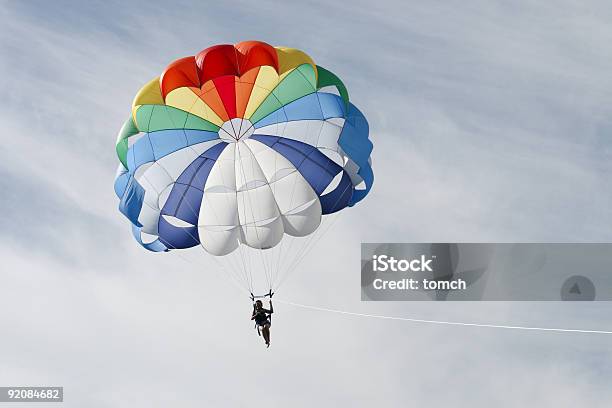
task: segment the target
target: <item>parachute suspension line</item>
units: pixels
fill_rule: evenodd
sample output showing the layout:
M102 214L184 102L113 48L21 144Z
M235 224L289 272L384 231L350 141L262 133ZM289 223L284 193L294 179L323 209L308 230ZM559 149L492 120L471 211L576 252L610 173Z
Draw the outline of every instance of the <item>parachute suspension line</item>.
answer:
M324 217L327 221L325 226L321 226L310 238L309 236L309 241L305 244L302 250L294 260L289 264L290 269L296 267L314 247L331 228L335 223L338 219L339 211ZM335 207L342 196L346 191L348 189L348 185L347 185L336 201L332 207Z
M239 278L240 274L235 270L233 265L229 264L231 268L229 269L225 267L222 263L213 256L209 256L215 263L219 267L230 277L230 282L236 286L240 291L246 292L243 286L239 284ZM172 250L174 250L170 252L176 253L180 258L198 266L202 265L189 259L180 254L180 248L177 248L171 245L169 245ZM191 232L186 231L194 240L197 238L190 233ZM215 269L215 274L220 275Z
M240 285L233 274L229 272L227 268L226 268L218 261L212 257L211 258L218 264L221 269L223 269L230 278L229 282L230 282L240 291L248 294L244 287ZM184 261L194 265L199 266L201 265L197 263L182 255L179 248L176 248L170 245L170 249L173 249L170 252L175 254ZM215 272L218 276L223 277L223 275L219 273L215 270Z
M285 273L286 275L286 270L285 265L286 267L287 260L293 252L297 252L293 249L296 242L300 240L305 237L290 237L289 244L285 247L284 254L279 254L279 260L278 265L279 263L278 269L283 271L283 277ZM278 289L278 285L277 283L276 289Z
M244 253L242 246L238 242L238 247L240 258L242 262L242 274L244 278L244 282L249 289L249 292L252 292L253 288L252 271L250 262L248 266L245 260ZM222 180L223 185L227 185L227 177L225 174L223 166L220 166L221 172L220 172ZM225 195L226 205L230 206L229 198ZM232 257L232 255L228 253L228 259ZM234 175L233 183L235 184L236 180ZM236 202L238 198L236 191ZM239 211L237 208L237 213ZM239 213L237 214L239 217Z
M287 273L291 272L288 267L293 265L294 263L300 256L308 245L316 236L321 234L321 225L323 222L323 216L321 222L318 228L306 238L304 243L297 249L294 256L285 256L282 261L282 268L288 271ZM284 275L281 279L282 280L286 279ZM296 238L296 240L300 238Z
M299 256L312 239L317 235L320 234L320 230L321 226L320 226L304 240L306 241L300 246L298 248L293 256L288 255L292 253L289 250L283 258L281 262L281 267L285 272L277 284L276 289L278 289L284 280L286 280L287 276L291 271L289 268ZM291 248L294 242L300 239L296 237L292 241L290 245Z
M287 263L291 262L296 259L296 256L291 257L292 251L295 242L300 240L305 237L293 237L290 241L289 246L284 255L280 258L281 255L279 253L279 269L286 271L276 286L277 291L280 285L281 281L285 280L286 276L289 272L286 267ZM306 243L297 249L296 255L300 252L308 242L312 239L314 235L318 233L320 228L320 224L315 231L309 235L306 239ZM294 183L292 187L292 191L291 202L292 202L294 193L298 178L296 176ZM321 181L323 176L320 174L317 180L317 184ZM298 172L297 167L295 172ZM322 217L321 220L322 223Z
M309 242L308 241L299 255L295 258L293 262L289 264L289 269L296 267L326 234L328 232L338 219L339 217L338 213L335 213L326 218L326 224L319 231L318 229L318 234L313 234L312 240L311 238Z
M250 293L253 290L251 265L247 266L244 255L244 252L239 242L238 246L240 258L240 260L242 263L242 268L238 267L241 272L242 278L245 284L248 288ZM228 185L227 180L227 175L225 174L224 167L220 165L220 173L223 185ZM228 197L225 196L226 205L229 207L231 204ZM230 254L225 256L227 256L228 261L234 257ZM235 184L236 180L234 175L233 183ZM236 194L236 201L237 199L237 192ZM214 205L213 207L212 207L214 212Z
M327 225L325 225L322 231L318 237L315 237L297 260L294 265L297 266L317 245L327 234L341 217L338 213L333 213L328 219Z
M338 218L338 212L331 215L333 218L326 228L319 227L315 232L310 239L302 249L302 252L298 256L289 266L287 274L281 280L277 286L277 290L283 284L290 272L292 272L321 239L331 228ZM347 185L334 203L332 208L336 206L341 198L350 186ZM319 233L316 238L317 233Z
M282 266L280 260L281 260L283 244L286 238L283 236L278 252L278 259L276 263L276 273L273 278L272 281L273 284L277 282L280 274L280 269ZM292 183L291 194L289 204L289 208L292 208L293 204L293 200L295 195L295 191L299 177L303 177L299 173L299 171L295 167L296 176L298 177L294 177L294 182ZM297 237L292 237L291 241L289 245L289 249L291 249L293 245L292 244L300 238ZM275 155L275 172L277 169L277 155ZM289 250L287 250L287 254L290 254L292 252ZM275 289L278 289L278 284L277 284Z
M307 241L293 260L292 259L286 267L287 273L282 277L277 286L277 290L287 279L290 274L297 269L301 262L327 233L338 219L339 218L337 213L329 215L329 219L325 226L320 227L309 237Z
M249 201L249 205L251 208L251 215L253 218L253 226L258 242L259 240L259 236L257 228L258 228L257 223L255 219L253 205L250 194L250 190L248 188L245 192L247 197ZM271 290L271 285L266 263L263 254L263 250L260 243L258 247L263 267L264 273L269 287ZM240 154L240 143L237 141L236 145L238 157L238 161L240 162L240 166L242 173L243 181L247 182L246 181L246 173L243 165L242 158ZM245 212L244 217L246 221L246 205L244 209Z
M248 269L245 265L245 261L241 262L241 258L236 255L228 254L223 257L226 262L234 267L238 271L237 275L239 276L242 281L244 286L248 287L250 292L251 285L248 273ZM216 260L217 260L217 256L211 256ZM223 262L218 261L220 265Z
M249 288L249 290L252 294L253 289L253 285L252 272L250 260L247 268L247 262L245 259L244 249L243 249L241 244L239 244L238 247L238 252L243 265L243 273L246 281Z
M227 268L222 264L213 256L211 256L214 262L226 272L230 277L232 281L236 284L244 291L244 289L237 282L240 275L239 270L233 269L231 270ZM148 179L145 172L143 172L142 176L153 189L159 197L160 193L155 187L153 183ZM165 167L160 164L159 162L155 162L166 174L171 180L174 180L170 174ZM195 214L195 210L188 201L181 200L181 203L186 203L190 210ZM196 237L187 230L185 230L190 237L195 241L199 241ZM176 252L181 249L168 245ZM186 259L182 254L178 254L182 259ZM234 266L230 264L230 266Z
M243 287L237 282L233 272L231 272L221 264L213 256L212 258L227 274L231 278L230 282L236 286L240 291L245 291ZM171 245L167 245L174 251L171 250L184 261L192 264L199 265L181 254L180 249L175 247ZM151 186L155 190L158 195L160 194L143 172L142 176ZM195 240L197 240L189 231L185 231ZM164 167L158 163L159 166L169 175ZM191 206L187 200L186 204L187 203L192 211L195 210Z
M259 248L258 247L264 270L264 272L268 286L269 292L272 288L271 277L271 273L269 269L268 264L266 261L266 251L263 250L260 243ZM257 231L258 226L254 216L254 207L252 204L253 201L250 194L250 190L247 190L247 196L249 200L251 211L254 221L253 223L258 241L259 241L259 235ZM251 170L253 174L255 169L254 166L255 160L252 160L251 161ZM251 154L254 159L254 155L245 143L244 145ZM244 167L241 160L242 171L243 169L243 174L245 174ZM259 209L260 203L256 200L255 201Z
M271 255L271 259L272 258L271 262L272 272L271 270L272 277L271 279L272 285L275 283L279 272L278 267L278 261L274 261L275 255L278 259L282 251L283 246L285 239L284 232L283 230L283 236L280 243L275 251ZM274 173L272 174L277 174L278 170L278 155L274 154ZM272 193L276 198L276 185L271 185ZM284 225L282 229L284 230ZM280 214L280 207L279 212ZM291 200L290 203L291 206ZM282 218L282 212L281 215ZM283 221L284 224L284 218Z
M263 250L262 251L260 247L260 253L264 262L266 270L266 275L268 286L269 294L272 290L273 281L272 278L273 268L272 261L269 256L272 255L271 248L267 250ZM255 168L255 160L251 160L251 169L254 174ZM254 158L254 154L245 142L245 146ZM268 185L269 187L269 182ZM282 242L282 237L281 240Z
M273 258L272 260L274 268L274 272L273 276L272 281L274 284L276 282L280 273L280 260L284 243L287 237L283 237L276 251L276 254L273 254ZM276 261L273 259L276 258Z
M278 302L288 305L305 309L323 312L327 312L358 317L372 318L389 320L404 321L408 322L438 325L458 326L501 329L531 331L539 331L561 333L603 334L606 335L612 335L612 330L597 330L585 329L563 328L537 327L531 326L508 325L492 324L486 324L467 322L447 321L433 320L381 315L360 313L322 307L291 302L280 299Z

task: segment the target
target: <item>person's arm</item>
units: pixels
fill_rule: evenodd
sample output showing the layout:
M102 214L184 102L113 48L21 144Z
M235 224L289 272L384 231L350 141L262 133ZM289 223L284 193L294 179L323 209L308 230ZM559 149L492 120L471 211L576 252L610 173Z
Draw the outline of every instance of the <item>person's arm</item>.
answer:
M255 319L256 313L255 305L253 305L253 309L252 313L251 320L254 320Z
M268 313L271 314L274 312L273 309L272 301L270 298L270 311L269 309Z

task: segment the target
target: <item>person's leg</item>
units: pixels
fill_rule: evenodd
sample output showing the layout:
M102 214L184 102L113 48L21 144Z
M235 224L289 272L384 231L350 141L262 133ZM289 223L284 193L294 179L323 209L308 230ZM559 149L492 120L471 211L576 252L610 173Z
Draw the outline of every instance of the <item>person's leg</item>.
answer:
M265 324L262 328L263 336L266 344L268 345L270 342L270 326L269 324Z

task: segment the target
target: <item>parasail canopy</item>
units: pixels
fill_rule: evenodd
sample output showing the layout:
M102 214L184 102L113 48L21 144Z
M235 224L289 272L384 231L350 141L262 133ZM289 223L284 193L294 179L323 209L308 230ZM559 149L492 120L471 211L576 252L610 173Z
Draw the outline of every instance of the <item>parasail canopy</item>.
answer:
M200 246L211 255L224 256L243 246L262 251L277 247L284 237L305 237L316 231L324 215L335 213L362 200L370 190L373 180L370 156L372 145L368 137L368 124L362 113L350 102L346 87L335 74L315 64L311 57L299 50L272 46L262 42L248 41L232 45L217 45L171 63L162 74L142 87L134 99L131 114L118 135L116 150L120 162L115 183L115 191L120 200L119 209L130 221L135 239L147 249L157 252Z

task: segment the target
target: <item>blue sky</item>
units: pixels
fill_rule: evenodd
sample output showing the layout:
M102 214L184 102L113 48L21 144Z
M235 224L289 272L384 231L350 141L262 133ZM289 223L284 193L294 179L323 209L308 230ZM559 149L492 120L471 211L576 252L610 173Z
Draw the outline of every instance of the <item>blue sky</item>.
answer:
M212 45L252 39L304 49L320 64L339 74L370 123L376 181L369 197L343 216L283 289L286 299L348 310L411 317L548 326L609 329L609 304L503 303L414 303L361 304L359 289L359 243L383 241L606 242L612 238L611 135L612 101L612 7L605 2L410 2L342 3L316 2L28 2L5 2L1 8L0 69L5 103L0 115L4 128L0 157L1 219L0 238L3 267L0 297L3 349L10 351L0 364L0 384L64 384L67 407L246 406L255 402L275 406L536 406L609 406L612 350L609 337L531 333L426 326L344 317L279 306L271 350L264 350L246 318L250 304L212 270L218 267L204 256L191 263L172 255L156 257L136 246L111 189L117 162L114 153L115 135L128 114L134 93L172 61ZM156 399L141 397L152 391Z

